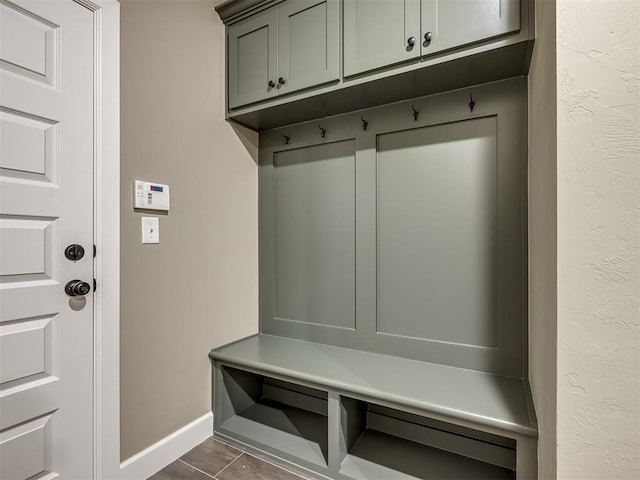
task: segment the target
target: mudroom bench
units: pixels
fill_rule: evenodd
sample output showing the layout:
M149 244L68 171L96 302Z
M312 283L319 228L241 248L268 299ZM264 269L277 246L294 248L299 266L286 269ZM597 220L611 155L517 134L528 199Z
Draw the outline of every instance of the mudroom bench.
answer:
M316 476L344 479L467 479L536 478L537 450L537 424L526 380L375 353L263 334L257 334L212 350L209 355L214 366L215 433L218 437L273 456L307 470Z

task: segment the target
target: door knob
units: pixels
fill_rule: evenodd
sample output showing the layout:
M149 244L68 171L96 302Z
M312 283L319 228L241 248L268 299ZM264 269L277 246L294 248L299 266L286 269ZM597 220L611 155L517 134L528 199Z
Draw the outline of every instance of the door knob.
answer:
M279 77L278 82L280 85L284 85L285 83L285 79L283 77Z
M83 258L85 252L83 247L78 244L72 244L67 246L64 252L66 259L73 261L77 261Z
M276 85L274 81L270 80L268 83L268 86L271 88L275 87Z
M412 36L407 41L408 45L412 47L414 46L416 42L416 38Z
M432 40L432 32L426 32L424 36L425 42L430 43Z
M91 287L88 283L75 279L77 280L72 280L68 282L65 286L65 290L66 294L73 297L76 296L83 296L87 294L91 291Z

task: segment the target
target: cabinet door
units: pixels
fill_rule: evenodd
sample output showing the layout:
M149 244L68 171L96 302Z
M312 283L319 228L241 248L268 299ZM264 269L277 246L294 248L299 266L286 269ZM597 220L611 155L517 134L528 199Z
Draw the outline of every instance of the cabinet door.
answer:
M520 0L422 0L422 36L420 40L422 45L422 56L427 55L440 51L461 46L519 30L520 26ZM425 41L429 33L432 41Z
M420 58L420 0L344 0L344 70L345 76L351 75L409 60ZM416 40L413 47L409 45L409 40L412 36Z
M278 87L281 94L333 81L339 79L339 0L296 0L284 3L278 10L278 77L285 81Z
M277 30L277 11L271 10L230 27L228 33L228 84L229 108L234 108L269 98L277 95ZM273 87L268 83L273 82Z

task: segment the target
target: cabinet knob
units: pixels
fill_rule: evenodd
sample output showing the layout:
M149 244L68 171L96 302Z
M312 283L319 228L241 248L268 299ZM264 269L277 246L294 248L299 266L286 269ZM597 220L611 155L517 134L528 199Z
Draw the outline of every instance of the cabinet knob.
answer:
M412 47L414 46L416 42L416 38L412 36L407 41L408 45Z
M276 86L275 82L271 80L268 82L268 86L272 88Z
M432 32L427 32L426 34L425 32L424 38L427 43L430 43L432 40Z
M284 78L283 77L279 77L278 82L280 85L284 85L286 83Z

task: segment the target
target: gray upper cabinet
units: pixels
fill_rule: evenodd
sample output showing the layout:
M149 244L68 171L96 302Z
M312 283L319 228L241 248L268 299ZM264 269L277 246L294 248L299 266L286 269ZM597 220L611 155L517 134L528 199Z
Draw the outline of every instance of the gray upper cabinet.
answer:
M535 29L535 2L545 0L225 0L215 8L226 27L228 42L227 54L228 88L227 118L258 131L268 130L279 127L432 94L527 75L533 49Z
M344 76L356 75L380 68L434 54L441 51L463 46L520 30L520 0L344 0Z
M230 27L228 33L228 94L229 108L233 108L243 105L263 100L277 95L277 27L278 16L276 11L268 11L264 13L254 16L243 22Z
M520 0L422 0L421 10L422 26L422 54L426 56L441 51L488 39L520 30Z
M420 59L420 0L344 0L344 72L346 77L396 63Z
M339 79L339 0L289 0L233 25L228 28L228 85L229 108L232 109L271 98L283 94L322 84Z
M329 82L339 79L339 0L296 0L284 3L278 10L278 76L285 82L279 84L279 93L283 94Z

